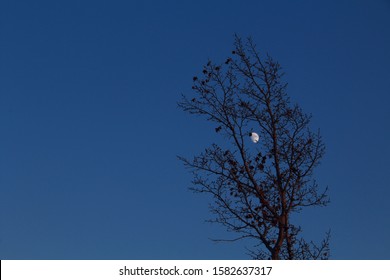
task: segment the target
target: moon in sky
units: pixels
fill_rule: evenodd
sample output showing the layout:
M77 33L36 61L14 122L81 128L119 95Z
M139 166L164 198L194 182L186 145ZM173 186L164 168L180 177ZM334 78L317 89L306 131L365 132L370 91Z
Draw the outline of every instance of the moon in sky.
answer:
M249 135L253 143L257 143L259 140L259 135L257 133L253 132L252 132L250 133L249 134Z

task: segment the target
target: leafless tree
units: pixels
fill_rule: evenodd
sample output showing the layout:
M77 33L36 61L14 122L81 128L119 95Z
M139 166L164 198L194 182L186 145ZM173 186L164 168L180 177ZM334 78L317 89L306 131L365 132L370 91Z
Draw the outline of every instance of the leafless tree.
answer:
M305 114L298 105L292 105L286 93L286 83L282 81L283 72L281 66L268 55L261 56L251 38L244 41L236 35L232 56L227 58L224 63L216 64L210 61L204 66L201 75L193 77L193 95L188 97L184 95L178 104L183 110L191 114L205 116L207 120L215 123L215 132L221 134L221 144L213 144L202 153L191 160L179 157L194 175L192 191L211 194L214 200L210 207L215 217L210 221L222 224L237 236L229 241L249 238L254 240L255 246L248 251L254 259L327 259L329 255L329 231L320 244L305 241L301 236L301 227L292 223L292 215L307 207L328 205L329 200L327 194L327 189L321 190L313 177L313 170L319 163L324 153L324 146L319 131L313 132L309 127L311 116ZM259 142L254 144L249 137L255 131L259 136Z

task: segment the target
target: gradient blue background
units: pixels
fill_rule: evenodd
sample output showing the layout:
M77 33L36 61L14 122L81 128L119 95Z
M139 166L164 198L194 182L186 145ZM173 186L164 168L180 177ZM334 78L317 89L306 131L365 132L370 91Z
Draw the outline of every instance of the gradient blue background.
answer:
M181 93L191 94L192 76L198 74L209 58L221 63L231 53L234 33L253 37L260 51L270 53L285 69L289 96L307 112L313 113L312 128L321 128L328 151L315 175L321 185L330 187L331 203L329 207L309 210L296 218L304 227L305 237L318 241L328 229L332 230L332 259L390 259L390 171L390 109L390 1L83 1L33 1L1 0L0 5L0 259L248 259L244 248L248 243L214 244L209 238L232 237L222 227L203 222L209 217L208 198L188 192L191 176L177 159L176 155L193 156L213 142L224 141L205 120L184 114L176 105Z

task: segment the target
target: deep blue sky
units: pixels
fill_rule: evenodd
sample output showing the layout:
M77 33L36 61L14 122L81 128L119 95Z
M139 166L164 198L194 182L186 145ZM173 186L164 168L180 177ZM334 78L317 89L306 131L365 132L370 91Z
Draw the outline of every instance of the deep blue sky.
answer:
M215 244L207 238L229 237L221 227L203 222L210 216L207 208L208 198L188 192L191 176L176 159L176 155L193 156L213 142L223 141L203 119L190 116L179 110L176 105L181 93L191 93L192 78L209 58L218 62L227 57L232 49L233 33L252 36L260 51L270 53L285 69L289 96L314 116L311 127L321 129L328 152L315 175L321 185L330 187L331 203L329 207L310 210L296 218L304 227L306 238L318 240L329 227L332 231L332 259L390 259L390 183L390 124L390 1L80 1L33 1L1 0L0 5L0 259L247 259L243 243Z

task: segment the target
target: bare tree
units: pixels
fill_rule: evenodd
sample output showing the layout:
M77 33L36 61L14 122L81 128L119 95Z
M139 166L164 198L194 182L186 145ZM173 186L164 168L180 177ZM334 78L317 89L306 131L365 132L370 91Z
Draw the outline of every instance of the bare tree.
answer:
M211 221L224 225L228 230L238 234L231 241L249 238L254 240L256 245L249 252L254 259L327 259L329 255L329 231L320 244L305 241L301 236L301 227L292 223L291 218L294 213L298 213L304 208L314 206L324 206L328 204L327 189L320 191L319 186L313 178L313 170L319 163L324 153L324 146L319 132L314 132L309 128L310 116L304 113L298 105L292 105L286 93L286 83L282 81L283 72L280 65L268 55L264 57L260 56L251 38L243 41L236 35L232 55L224 63L215 64L210 61L204 66L201 75L193 77L193 96L188 97L184 95L178 105L185 111L195 115L202 115L215 124L215 132L224 136L222 144L214 144L192 160L179 157L194 175L192 191L211 194L214 199L210 209L216 216ZM259 134L259 142L254 144L248 136Z

